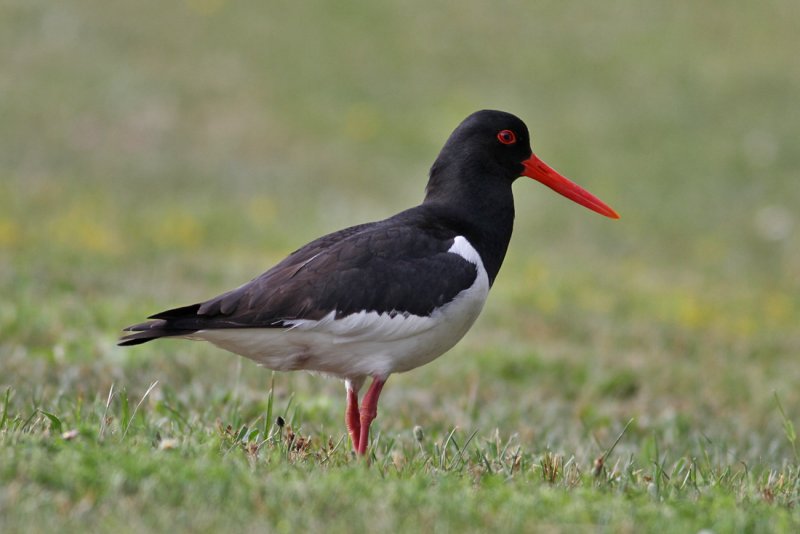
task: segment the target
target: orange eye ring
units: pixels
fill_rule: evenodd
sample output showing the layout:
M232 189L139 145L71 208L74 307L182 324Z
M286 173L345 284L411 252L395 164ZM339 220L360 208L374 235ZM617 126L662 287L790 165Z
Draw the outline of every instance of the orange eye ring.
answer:
M517 138L515 133L510 130L503 130L497 133L497 139L503 144L510 145L516 143Z

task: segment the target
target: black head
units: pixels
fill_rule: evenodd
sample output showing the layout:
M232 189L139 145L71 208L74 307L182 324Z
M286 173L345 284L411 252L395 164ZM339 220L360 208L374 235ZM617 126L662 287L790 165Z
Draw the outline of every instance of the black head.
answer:
M459 173L473 173L480 176L482 180L491 179L512 182L523 173L523 162L531 156L530 136L526 125L517 117L509 113L493 110L481 110L470 115L453 131L441 151L431 170L431 177L441 172L454 171L453 167L457 168Z

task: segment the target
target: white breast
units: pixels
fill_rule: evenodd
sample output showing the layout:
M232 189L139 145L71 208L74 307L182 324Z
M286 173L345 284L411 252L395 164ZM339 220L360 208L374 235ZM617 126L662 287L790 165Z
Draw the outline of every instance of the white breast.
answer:
M319 320L295 320L289 328L257 328L201 330L187 337L206 340L222 348L249 358L271 369L278 370L310 370L347 378L366 376L386 377L391 373L407 371L428 363L448 350L460 340L478 317L489 292L489 280L479 254L464 237L458 235L448 252L458 255L476 266L477 275L473 285L462 291L451 301L427 316L381 313L363 311L337 319L335 310Z

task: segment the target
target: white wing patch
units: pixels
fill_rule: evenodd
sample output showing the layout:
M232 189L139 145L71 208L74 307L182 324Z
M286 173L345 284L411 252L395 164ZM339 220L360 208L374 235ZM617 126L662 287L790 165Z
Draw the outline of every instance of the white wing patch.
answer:
M287 322L291 327L283 329L255 328L202 330L188 337L207 340L220 347L254 360L269 368L277 370L297 370L302 369L330 374L347 379L353 379L367 375L385 377L394 372L404 372L428 363L448 350L460 340L478 317L489 291L489 280L479 254L466 238L457 235L448 252L458 255L476 266L477 275L473 285L462 291L451 301L426 316L398 312L391 314L365 310L337 319L334 310L319 320L301 319Z
M478 276L486 275L483 263L477 251L472 246L467 239L462 236L458 236L454 238L454 243L447 252L456 254L478 267ZM487 284L488 282L488 274L487 276Z

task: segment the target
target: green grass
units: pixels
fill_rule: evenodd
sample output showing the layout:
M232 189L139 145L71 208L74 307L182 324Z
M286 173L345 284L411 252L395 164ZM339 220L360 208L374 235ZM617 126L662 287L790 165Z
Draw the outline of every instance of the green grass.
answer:
M0 532L115 530L380 531L538 531L793 532L800 528L800 462L795 427L800 421L800 105L796 37L800 14L791 0L745 5L704 2L504 3L348 2L139 2L123 5L7 0L0 5ZM511 249L482 317L461 344L431 365L390 379L382 397L368 466L352 457L344 437L344 388L336 381L303 374L275 374L204 344L165 341L127 350L114 346L120 328L156 311L206 298L242 283L300 245L327 231L391 214L420 200L427 169L450 130L468 113L488 106L515 112L530 125L537 155L618 209L623 219L610 222L526 180L516 184L517 221Z

